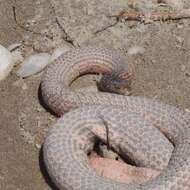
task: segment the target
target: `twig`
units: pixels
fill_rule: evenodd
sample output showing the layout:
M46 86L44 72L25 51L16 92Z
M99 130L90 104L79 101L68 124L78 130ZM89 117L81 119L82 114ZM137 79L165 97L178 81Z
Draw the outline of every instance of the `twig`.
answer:
M44 33L37 32L31 29L24 26L18 22L16 11L16 7L14 6L12 6L13 13L13 17L15 22L17 26L24 30L28 32L30 32L36 35L44 36L52 40L53 38L53 37L47 34L42 34Z
M104 31L108 29L109 28L116 26L118 24L118 20L115 20L117 21L112 24L106 26L101 29L98 30L94 32L95 35Z
M75 46L74 41L68 34L63 27L59 21L59 20L56 16L55 20L58 26L61 30L63 33L63 38L66 42L70 43L74 48ZM79 47L79 44L76 45Z
M141 12L125 10L121 11L119 14L110 16L108 17L115 17L117 21L120 21L123 17L126 20L138 21L147 23L147 21L165 21L172 20L189 19L190 17L190 9L185 9L183 10L178 12L174 11L170 11L166 12L165 11L159 12L151 12L147 14L141 13Z
M63 26L60 22L56 14L55 8L54 7L52 3L51 4L51 0L50 3L55 19L55 21L58 26L63 34L63 40L67 42L68 43L70 43L74 48L75 46L74 40L69 36L69 35L66 31ZM80 46L77 42L77 46L80 47Z
M103 116L100 116L101 120L102 120L104 125L106 129L106 137L107 145L107 149L110 150L111 149L110 146L109 131L109 129L108 124L105 120Z
M109 17L114 17L116 18L116 22L110 25L106 26L101 29L93 33L96 34L97 34L106 30L114 26L123 18L126 20L137 21L143 22L145 23L149 23L152 21L160 21L175 20L186 19L190 18L190 9L185 9L179 12L177 12L171 11L167 12L161 11L163 12L153 12L145 14L137 11L131 10L124 10L119 13L120 14L108 16Z

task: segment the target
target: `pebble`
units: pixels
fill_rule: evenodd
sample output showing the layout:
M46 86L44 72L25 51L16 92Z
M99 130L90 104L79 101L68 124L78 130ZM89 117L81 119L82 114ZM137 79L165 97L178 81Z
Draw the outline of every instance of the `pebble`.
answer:
M35 146L37 149L41 149L41 145L36 143Z
M181 36L176 36L176 39L178 43L183 43L184 42L184 38L180 37Z
M0 46L0 81L5 79L11 71L13 67L14 63L13 65L13 58L11 52L7 49L1 45Z
M23 78L28 77L32 75L40 72L41 71L50 63L51 57L48 53L40 53L32 55L31 55L25 59L22 65L17 71L16 73L17 75L18 76Z
M184 65L181 66L181 71L184 72L185 72L186 68L186 66Z
M185 27L184 26L183 24L177 24L177 28L181 29Z
M27 84L25 83L23 83L22 88L22 90L27 90L28 88Z

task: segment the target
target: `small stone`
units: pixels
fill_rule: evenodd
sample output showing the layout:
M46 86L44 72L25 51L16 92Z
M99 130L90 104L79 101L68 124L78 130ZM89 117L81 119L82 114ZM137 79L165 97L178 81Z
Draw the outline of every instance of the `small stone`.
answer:
M28 87L26 83L25 82L22 86L22 90L26 90Z
M181 36L176 36L176 39L178 43L183 43L184 42L184 38L180 37Z
M41 149L41 145L36 143L35 146L37 149Z
M0 81L6 78L11 71L13 67L13 58L11 52L7 49L1 45L0 46Z
M181 66L181 70L183 73L186 69L186 66L184 65Z
M43 109L41 107L37 107L36 110L37 112L41 112Z
M55 121L55 118L51 116L47 118L51 121Z
M25 77L27 77L40 72L41 71L50 63L51 56L47 53L38 53L40 54L35 54L30 56L25 59L22 65L16 73L17 75L24 78Z
M177 28L181 29L185 27L184 26L183 24L179 24L178 23Z

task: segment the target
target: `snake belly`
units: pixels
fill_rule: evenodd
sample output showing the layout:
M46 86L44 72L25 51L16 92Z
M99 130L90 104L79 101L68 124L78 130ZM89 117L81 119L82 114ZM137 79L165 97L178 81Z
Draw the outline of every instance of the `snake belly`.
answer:
M118 52L104 48L86 47L70 51L65 54L60 56L47 70L41 83L42 94L44 101L53 111L59 115L65 113L49 131L45 140L43 148L44 156L44 160L49 174L57 187L69 190L96 190L113 189L121 190L125 189L130 190L143 189L150 190L171 190L173 189L182 190L190 188L190 157L189 136L190 114L163 103L150 100L143 97L130 97L108 93L98 92L92 92L84 93L71 90L70 85L74 79L83 74L90 73L108 73L114 70L128 69L124 58ZM115 151L124 156L128 156L134 161L137 166L149 167L157 169L163 169L162 173L154 179L140 185L132 185L115 182L97 175L92 169L89 164L87 153L92 150L94 145L99 138L106 143L106 132L103 120L108 123L110 138L110 145ZM170 142L175 146L173 147Z

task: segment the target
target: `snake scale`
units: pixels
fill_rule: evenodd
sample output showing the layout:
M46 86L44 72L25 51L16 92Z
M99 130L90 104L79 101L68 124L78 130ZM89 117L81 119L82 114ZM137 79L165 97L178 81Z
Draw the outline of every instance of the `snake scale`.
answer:
M66 190L190 190L190 184L190 114L172 106L142 97L127 96L105 92L81 92L75 91L70 88L71 83L79 76L88 73L105 73L109 77L115 70L117 73L129 70L125 58L116 51L105 48L87 47L83 47L69 51L62 55L52 64L47 69L41 83L42 96L46 104L58 115L63 115L49 130L43 146L44 161L48 172L53 181L58 188ZM116 182L104 177L98 176L89 164L88 153L93 149L96 142L101 141L108 144L108 134L109 136L109 144L112 149L124 157L130 158L138 167L148 167L162 170L160 175L144 184L129 184Z

